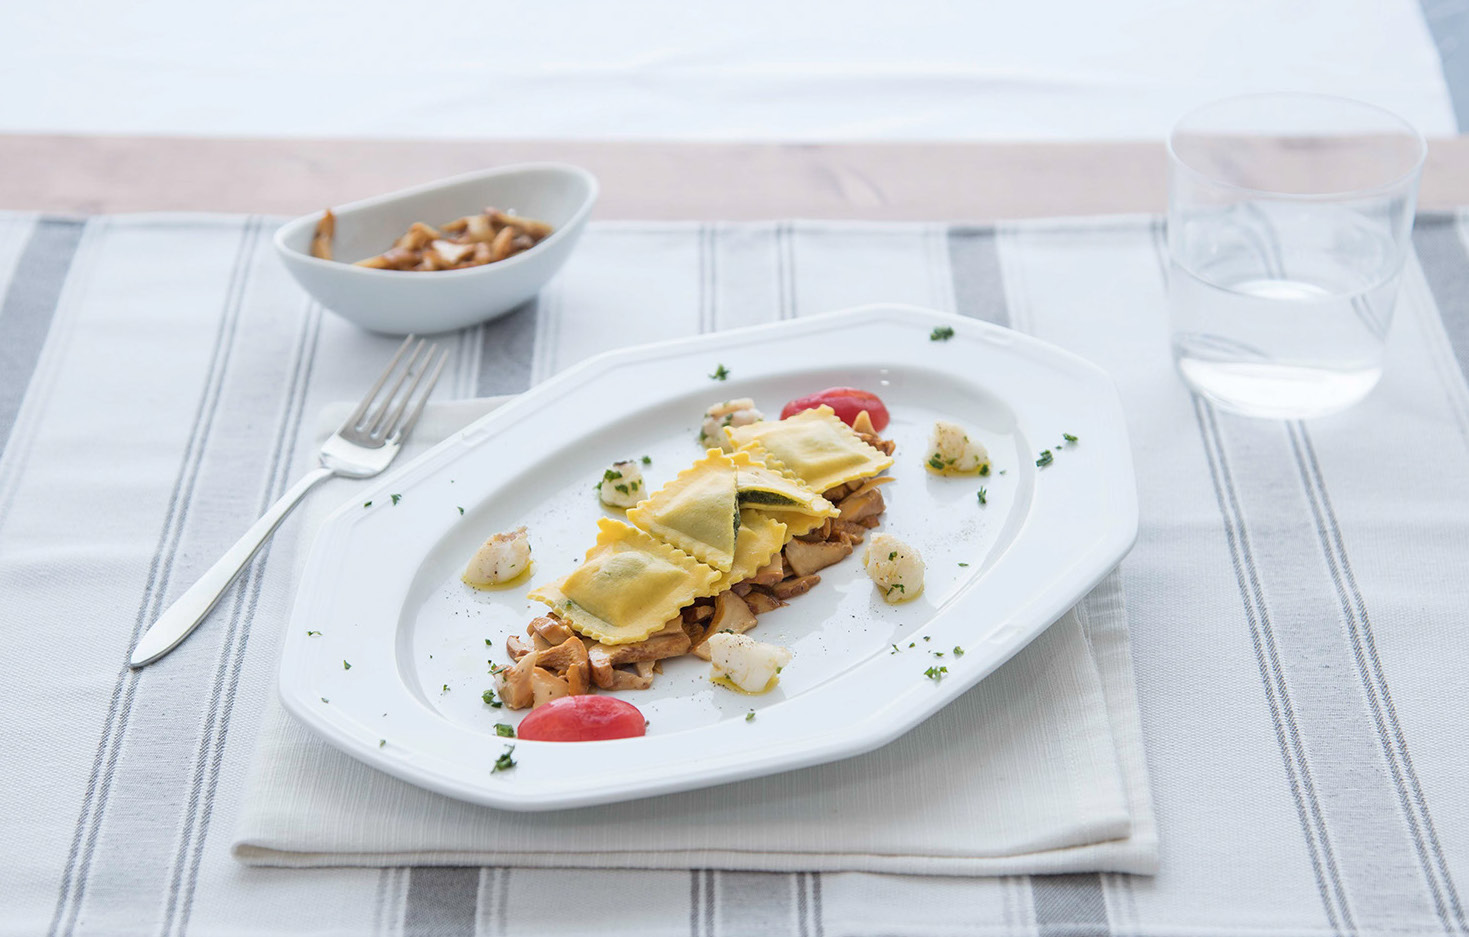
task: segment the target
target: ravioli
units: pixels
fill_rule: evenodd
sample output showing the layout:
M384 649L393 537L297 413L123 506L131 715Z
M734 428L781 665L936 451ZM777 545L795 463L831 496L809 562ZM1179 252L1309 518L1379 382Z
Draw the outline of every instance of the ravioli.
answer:
M736 471L736 497L741 508L752 507L772 513L793 511L816 517L836 516L839 512L831 503L800 480L781 473L755 460L749 451L739 451L730 456Z
M816 492L823 492L837 485L876 474L892 465L893 459L869 445L836 416L830 407L823 405L778 421L766 421L725 429L737 449L747 451L768 466L785 470L800 479Z
M639 642L660 629L694 598L708 594L721 573L635 527L605 517L598 521L598 539L578 569L556 583L536 588L528 596L548 605L575 630L602 643L612 645Z
M627 513L628 520L639 528L721 571L728 571L734 559L737 529L739 525L735 463L719 450L709 449L704 457Z
M752 510L745 510L740 512L740 526L737 537L735 554L731 569L723 574L711 587L709 595L716 595L725 591L733 585L753 575L772 560L788 540L787 526L779 520Z
M782 522L786 527L785 541L787 542L822 527L827 518L822 516L814 516L791 512L767 511L764 507L746 509L750 512Z

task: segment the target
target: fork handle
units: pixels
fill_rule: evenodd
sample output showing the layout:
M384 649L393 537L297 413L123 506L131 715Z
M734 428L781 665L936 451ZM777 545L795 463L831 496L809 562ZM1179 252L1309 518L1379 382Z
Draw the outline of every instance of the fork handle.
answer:
M167 654L196 628L289 513L311 488L335 473L323 467L314 470L299 480L256 521L239 540L158 618L137 643L130 659L130 666L136 668L150 663Z

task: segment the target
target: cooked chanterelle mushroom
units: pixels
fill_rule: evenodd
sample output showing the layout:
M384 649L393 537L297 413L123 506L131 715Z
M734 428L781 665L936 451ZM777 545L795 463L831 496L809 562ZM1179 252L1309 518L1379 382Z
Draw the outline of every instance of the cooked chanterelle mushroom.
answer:
M614 462L604 473L598 488L600 500L608 506L619 508L633 507L647 496L641 471L637 462L631 460Z
M496 675L500 697L509 708L514 709L530 708L549 699L570 694L567 682L537 665L540 651L529 651L514 666L501 670Z
M591 672L588 652L585 643L561 623L549 617L535 619L527 630L531 643L513 635L507 642L507 649L516 664L512 667L500 669L496 674L500 698L512 710L540 705L552 698L589 693ZM565 638L554 645L550 639L560 637L564 631Z
M839 541L827 541L810 543L797 539L787 544L784 550L784 556L789 568L799 578L818 571L834 564L851 554L853 549L850 543Z
M737 398L712 405L705 412L698 439L700 444L707 447L717 446L728 452L734 448L724 432L724 427L736 427L759 422L764 418L751 398Z
M596 686L605 689L645 689L651 685L651 672L628 671L617 669L624 665L635 665L641 662L652 662L681 655L687 652L692 642L682 627L681 619L675 619L643 641L617 645L591 643L588 649L592 680Z
M508 582L517 578L528 569L531 559L531 550L525 527L521 526L515 530L496 534L486 540L469 562L461 579L470 586L483 587Z
M870 577L888 603L895 604L913 599L922 592L925 567L921 555L913 548L898 538L886 533L876 533L869 541L863 559L864 565Z

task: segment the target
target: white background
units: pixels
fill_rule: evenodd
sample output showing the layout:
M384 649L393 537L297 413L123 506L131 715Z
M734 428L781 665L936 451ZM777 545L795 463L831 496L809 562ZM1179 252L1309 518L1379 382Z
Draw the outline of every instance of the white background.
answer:
M1405 116L1430 136L1455 133L1453 111L1429 31L1414 0L1057 0L1053 2L945 2L941 0L753 0L721 5L643 0L524 3L360 0L350 2L150 0L134 3L58 0L7 6L0 31L0 77L9 91L0 105L0 131L330 137L650 138L716 140L952 140L1158 138L1189 107L1217 96L1257 90L1315 90L1371 100Z

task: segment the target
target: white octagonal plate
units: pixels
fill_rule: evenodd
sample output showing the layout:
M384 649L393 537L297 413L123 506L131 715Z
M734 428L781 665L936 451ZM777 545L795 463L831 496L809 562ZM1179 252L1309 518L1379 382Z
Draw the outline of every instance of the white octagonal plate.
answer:
M514 810L540 810L618 801L738 780L858 755L892 740L947 705L1031 641L1095 585L1131 549L1139 518L1122 408L1110 378L1095 366L1053 346L994 325L912 307L882 305L607 353L550 379L448 439L330 515L309 553L283 654L279 688L287 708L342 751L401 779L460 799ZM702 454L696 440L701 414L713 401L749 395L770 416L788 400L832 386L853 386L879 393L893 416L885 435L898 443L882 528L918 548L928 564L924 593L906 604L887 606L862 570L859 553L824 571L818 587L761 618L753 636L795 652L774 692L743 696L710 683L707 664L691 656L669 661L651 690L621 693L650 720L643 738L581 743L512 742L496 735L496 723L516 724L522 714L484 705L489 662L506 663L504 642L544 608L524 598L531 585L565 575L592 544L602 508L592 488L611 461L649 456L645 476L652 491ZM535 555L529 583L490 592L467 588L457 575L487 535L527 524ZM961 423L988 446L995 469L988 478L941 478L924 471L928 430L939 417ZM494 761L513 743L515 768L493 772ZM954 329L950 340L930 338L939 326ZM729 378L710 378L721 364Z

